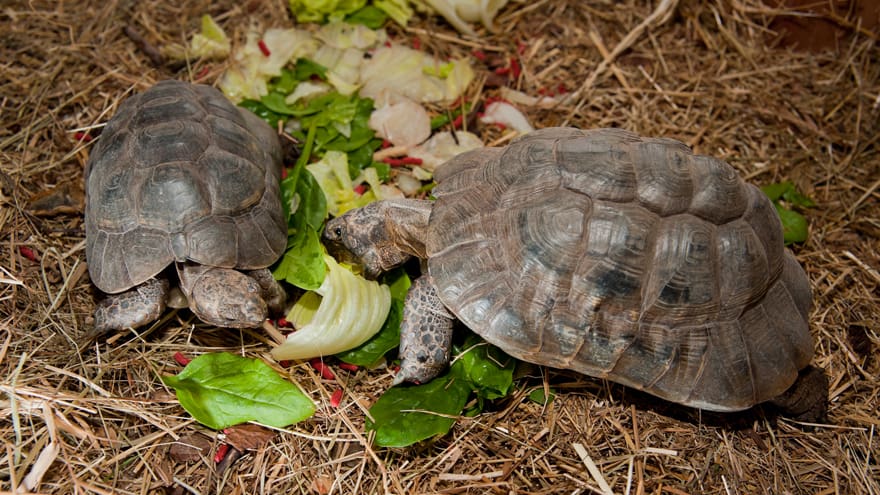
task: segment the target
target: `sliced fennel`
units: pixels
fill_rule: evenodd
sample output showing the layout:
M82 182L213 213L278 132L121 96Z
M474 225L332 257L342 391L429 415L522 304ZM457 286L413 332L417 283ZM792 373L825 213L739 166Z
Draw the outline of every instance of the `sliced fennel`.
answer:
M322 297L320 304L312 317L308 320L309 309L295 306L288 317L288 321L305 322L304 326L289 335L286 341L270 352L275 360L297 360L330 355L352 349L364 343L380 330L390 310L391 298L389 288L356 275L340 265L330 256L324 256L329 270L320 288L314 291ZM314 306L314 296L309 296L303 304Z

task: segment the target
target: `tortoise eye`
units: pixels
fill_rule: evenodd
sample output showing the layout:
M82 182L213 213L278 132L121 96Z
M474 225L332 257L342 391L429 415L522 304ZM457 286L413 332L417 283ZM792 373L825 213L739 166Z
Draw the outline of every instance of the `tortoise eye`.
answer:
M333 229L333 233L335 237L340 238L342 237L343 230L342 227L341 227L338 226Z

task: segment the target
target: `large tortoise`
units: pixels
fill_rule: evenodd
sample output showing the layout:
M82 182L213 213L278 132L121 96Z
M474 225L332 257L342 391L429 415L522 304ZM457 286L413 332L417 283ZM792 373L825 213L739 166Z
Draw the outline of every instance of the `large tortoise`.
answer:
M371 276L399 265L412 255L426 260L426 268L407 296L400 350L402 362L397 381L428 381L447 365L454 317L506 352L522 360L612 380L674 402L708 410L735 412L772 399L791 415L814 420L824 415L828 381L821 371L809 366L814 349L807 322L812 295L806 274L783 243L781 223L770 201L755 187L745 183L731 166L717 159L693 154L685 144L669 139L647 139L619 129L589 130L554 128L532 132L502 148L485 148L462 154L438 168L433 200L388 200L374 203L330 221L323 235L330 248L362 262Z
M164 309L170 283L162 272L174 262L180 285L193 312L205 322L224 327L259 327L269 311L283 304L284 292L266 268L280 257L286 245L287 231L280 199L281 148L275 131L251 112L235 107L216 88L176 81L164 81L124 101L104 129L86 167L86 253L91 279L100 290L111 295L100 301L95 311L96 331L140 326L157 318Z

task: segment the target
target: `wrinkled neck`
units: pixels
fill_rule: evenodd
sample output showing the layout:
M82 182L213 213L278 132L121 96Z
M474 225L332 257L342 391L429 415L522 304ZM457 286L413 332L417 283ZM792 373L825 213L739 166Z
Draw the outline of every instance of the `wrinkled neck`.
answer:
M402 200L387 200L383 202L386 225L389 239L401 252L423 259L427 258L426 245L429 218L434 201L424 200L400 199Z

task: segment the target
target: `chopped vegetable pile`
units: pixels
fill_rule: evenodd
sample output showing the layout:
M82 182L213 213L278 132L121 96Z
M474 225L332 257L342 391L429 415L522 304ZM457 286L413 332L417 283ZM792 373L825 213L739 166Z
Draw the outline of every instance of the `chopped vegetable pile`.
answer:
M379 366L399 343L404 300L411 281L402 268L383 275L379 282L368 281L325 253L319 235L326 219L377 200L428 194L435 169L456 155L485 145L478 135L466 131L465 121L475 110L462 96L476 75L467 59L442 61L390 39L382 27L388 19L405 25L419 3L403 0L290 0L290 9L298 21L325 23L315 31L292 28L248 33L246 43L230 56L229 39L209 16L202 19L202 31L191 40L190 55L231 58L232 63L218 84L229 98L295 139L301 155L280 184L290 237L285 254L272 270L276 278L304 290L285 318L296 329L271 353L276 360L308 360L326 381L335 377L323 358L333 356L344 370ZM486 401L508 396L513 387L514 360L470 333L455 350L457 357L447 373L424 385L390 388L371 408L367 428L374 431L377 445L401 447L447 433L459 414L478 414ZM165 384L175 388L181 403L198 421L214 429L249 420L281 427L311 416L315 406L295 386L282 379L264 363L225 354L207 354L192 361L177 377L164 377ZM480 103L479 122L526 133L533 129L527 118L515 105L550 107L566 98L563 84L536 97L502 86L501 97ZM505 0L470 2L455 0L425 0L425 6L435 9L462 33L474 34L468 22L481 21L488 29ZM814 205L788 182L764 187L783 220L786 243L806 240L806 219L793 209ZM522 70L516 56L493 68L478 50L472 56L496 74L517 80ZM541 403L553 399L550 390L536 389L528 397ZM432 116L422 104L441 101L448 110ZM330 398L331 407L338 407L345 396L340 388Z

